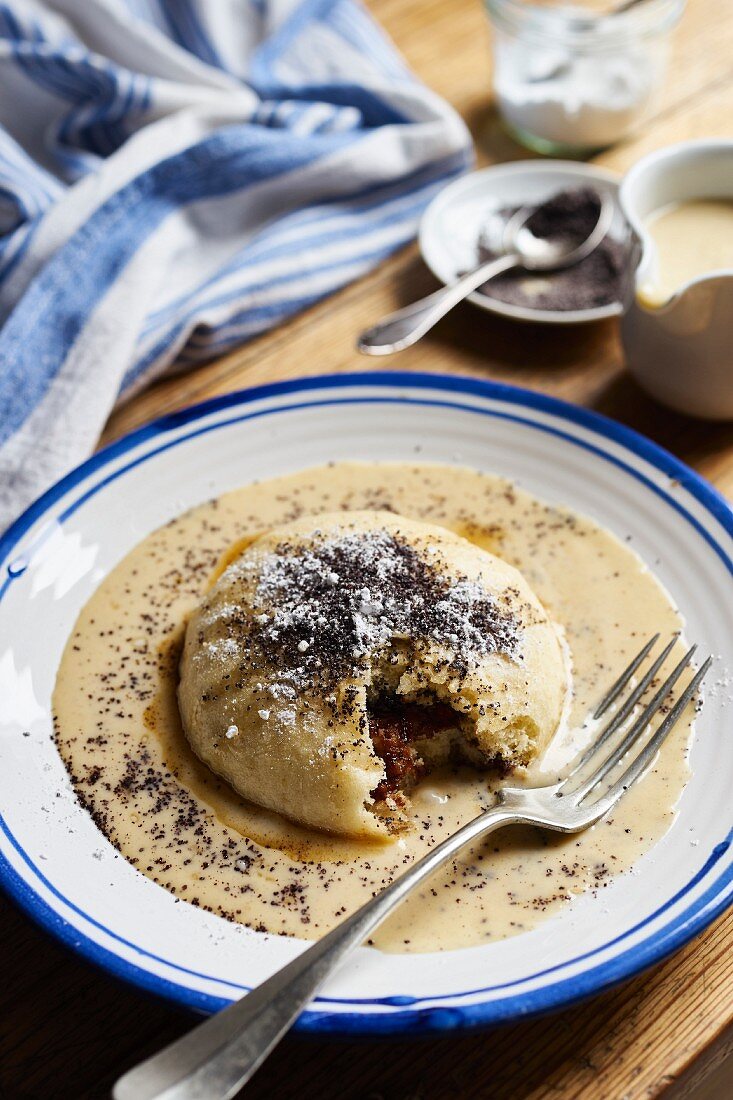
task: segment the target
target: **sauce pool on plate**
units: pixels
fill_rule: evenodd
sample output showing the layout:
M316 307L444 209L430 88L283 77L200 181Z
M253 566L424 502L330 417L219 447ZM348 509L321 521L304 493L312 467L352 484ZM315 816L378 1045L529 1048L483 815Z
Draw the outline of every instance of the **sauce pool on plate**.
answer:
M518 567L552 616L563 627L572 664L572 696L563 722L542 761L510 782L551 782L593 733L581 723L631 657L652 634L680 632L682 622L668 595L632 550L589 519L543 503L503 479L462 468L436 465L341 463L251 485L196 507L149 535L110 572L80 614L61 661L54 696L56 740L79 797L105 835L137 869L183 900L262 931L317 939L433 845L483 809L500 779L465 768L446 768L427 777L411 796L408 830L387 841L361 841L314 832L247 803L194 756L182 732L176 698L179 659L186 620L216 576L260 531L306 514L343 510L384 510L446 526ZM600 891L619 873L628 870L669 829L688 774L687 758L693 715L691 707L650 769L608 818L575 837L516 827L493 835L451 862L411 896L375 933L373 943L386 952L418 952L457 948L499 939L533 927L585 890Z

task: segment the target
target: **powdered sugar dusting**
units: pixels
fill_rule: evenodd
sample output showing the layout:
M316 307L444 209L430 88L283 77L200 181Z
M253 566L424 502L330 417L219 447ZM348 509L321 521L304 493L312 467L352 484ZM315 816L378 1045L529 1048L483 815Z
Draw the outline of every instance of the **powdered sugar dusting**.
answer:
M306 543L283 542L262 559L242 559L227 570L228 579L257 580L251 609L246 615L229 602L224 616L231 636L216 644L223 647L234 638L246 645L250 659L259 653L278 668L284 684L270 688L288 698L289 685L332 684L349 675L397 641L406 641L418 647L438 643L447 654L445 662L454 674L462 675L480 658L493 652L516 653L520 625L505 603L500 605L478 580L450 577L440 567L440 556L433 546L423 554L398 534L382 530L331 534L318 532Z

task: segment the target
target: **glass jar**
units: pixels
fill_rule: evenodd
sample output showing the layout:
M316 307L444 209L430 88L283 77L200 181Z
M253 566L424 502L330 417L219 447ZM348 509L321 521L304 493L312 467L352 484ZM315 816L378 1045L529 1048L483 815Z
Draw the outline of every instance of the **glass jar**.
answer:
M563 3L530 3L523 0L484 0L493 28L494 86L499 112L508 131L525 146L542 154L581 157L595 153L621 139L650 113L657 101L666 73L671 31L681 16L686 0L642 0L613 15L613 2L604 5L606 13Z

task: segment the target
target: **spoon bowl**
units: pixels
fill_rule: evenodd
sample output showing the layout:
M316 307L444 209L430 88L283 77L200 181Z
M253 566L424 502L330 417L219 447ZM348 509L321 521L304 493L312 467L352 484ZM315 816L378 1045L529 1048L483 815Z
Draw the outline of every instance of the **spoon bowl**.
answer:
M599 193L600 207L596 223L590 234L574 243L560 238L543 238L535 236L526 224L534 209L525 205L519 208L508 221L504 230L502 244L505 255L517 255L520 261L518 265L529 271L544 272L561 270L578 263L595 250L610 230L615 206L607 193Z

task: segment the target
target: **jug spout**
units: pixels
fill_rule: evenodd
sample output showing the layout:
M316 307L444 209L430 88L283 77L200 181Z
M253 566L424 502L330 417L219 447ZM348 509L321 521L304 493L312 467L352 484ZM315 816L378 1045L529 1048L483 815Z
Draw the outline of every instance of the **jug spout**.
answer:
M630 372L651 395L680 412L709 419L733 419L733 265L719 270L719 264L707 263L714 252L727 258L711 220L712 214L723 218L723 227L728 233L733 222L733 140L683 143L644 157L621 183L620 202L631 232L629 276L624 291L624 308L621 320L621 339ZM697 236L689 212L704 218ZM663 218L667 219L664 236L659 235ZM649 232L650 224L656 235L656 242Z
M733 275L713 275L699 278L678 289L666 297L661 297L653 286L639 278L635 280L635 303L639 309L663 320L667 327L678 336L682 337L702 334L713 325L724 325L724 320L733 306Z

